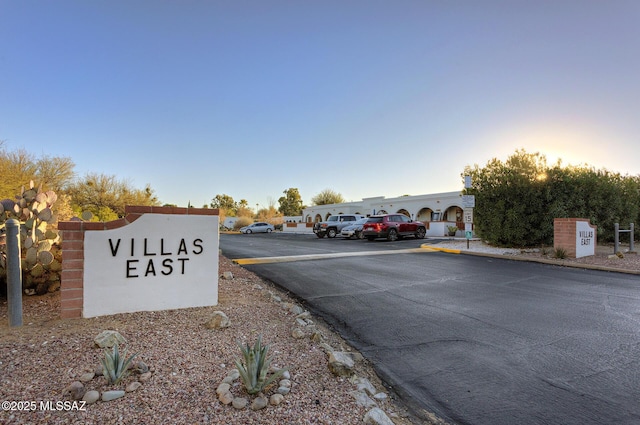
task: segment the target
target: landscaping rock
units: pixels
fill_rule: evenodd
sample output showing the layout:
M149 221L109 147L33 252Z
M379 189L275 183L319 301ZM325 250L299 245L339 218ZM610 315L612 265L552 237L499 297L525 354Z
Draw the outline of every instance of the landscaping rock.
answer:
M100 396L99 392L94 390L90 390L85 393L82 399L84 401L88 404L92 404L99 400Z
M277 389L277 393L282 394L280 395L285 395L289 393L290 391L290 387L287 387L281 386Z
M222 394L230 391L231 385L228 383L222 382L224 383L219 384L216 390L216 394L219 396Z
M122 397L125 395L125 391L119 390L112 390L110 391L106 391L102 393L102 397L101 398L103 402L111 401Z
M134 367L136 372L140 374L143 374L149 372L149 367L143 361L139 361L137 362L136 362Z
M235 380L239 378L240 376L240 372L237 370L239 369L232 369L227 375L227 377L232 378L230 379Z
M218 398L221 403L227 405L231 404L233 402L234 398L233 394L229 391L227 391L218 395Z
M87 372L80 376L79 379L80 382L85 383L90 381L95 377L95 373L93 372Z
M135 391L141 387L142 385L143 384L138 381L133 381L126 386L125 391L126 392L131 392Z
M280 404L284 400L284 396L281 394L277 393L272 395L271 396L269 402L271 405L276 406Z
M292 337L296 339L299 339L304 338L305 334L302 330L298 328L294 328L292 331Z
M377 406L375 401L373 400L369 397L363 392L359 391L353 391L350 393L355 399L357 404L366 408L369 408Z
M126 343L126 340L119 332L111 330L105 330L98 335L94 339L94 343L97 347L102 348L112 348L116 343L121 344Z
M255 398L251 404L251 409L255 411L260 410L264 408L268 405L268 401L266 397L262 396L259 396Z
M378 407L374 407L369 411L366 414L364 418L364 423L371 425L394 425L393 421Z
M301 307L297 305L294 305L290 307L289 311L294 314L297 315L303 314L305 310Z
M243 409L247 406L248 402L247 398L237 397L233 399L232 404L233 407L239 410Z
M283 379L279 382L279 386L281 387L285 387L290 388L291 386L291 381L288 379Z
M221 311L214 311L213 315L209 321L204 324L207 329L219 329L226 328L231 326L231 321L225 313Z
M329 358L329 368L334 375L339 376L348 376L352 374L353 369L355 365L353 358L348 354L350 353L331 351Z
M320 342L319 345L319 347L323 349L325 352L330 353L334 351L332 347L328 344L325 342Z
M86 391L84 386L81 382L77 381L74 381L67 387L67 391L70 395L73 400L81 400L83 397Z
M374 396L376 394L376 390L372 383L367 379L358 377L353 381L356 385L358 390L366 393L370 396Z

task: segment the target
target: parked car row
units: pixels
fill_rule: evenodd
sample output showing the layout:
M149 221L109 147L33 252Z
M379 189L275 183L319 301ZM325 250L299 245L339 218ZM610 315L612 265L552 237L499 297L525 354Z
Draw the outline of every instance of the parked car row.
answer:
M402 214L386 214L382 215L375 215L359 219L341 229L340 235L345 238L366 239L370 241L381 238L394 241L407 236L411 236L421 239L425 238L426 234L426 227L423 222L413 220Z
M413 220L403 214L398 213L394 214L373 215L368 217L351 214L341 214L332 216L325 222L314 223L313 232L319 237L335 238L338 234L345 238L366 239L370 241L382 238L393 241L409 236L421 239L426 237L426 225L420 221ZM274 225L264 222L256 222L241 228L240 232L244 234L257 233L270 233L275 230Z

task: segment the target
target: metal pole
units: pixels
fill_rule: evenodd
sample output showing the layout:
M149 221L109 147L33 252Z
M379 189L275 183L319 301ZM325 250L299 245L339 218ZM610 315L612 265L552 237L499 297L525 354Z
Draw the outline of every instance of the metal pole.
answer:
M619 250L619 223L615 223L614 226L614 254L617 254Z
M20 236L20 222L15 219L6 220L7 269L7 284L9 326L14 327L22 326L23 322L22 317L22 286Z
M630 245L629 252L635 252L634 243L634 222L630 223Z

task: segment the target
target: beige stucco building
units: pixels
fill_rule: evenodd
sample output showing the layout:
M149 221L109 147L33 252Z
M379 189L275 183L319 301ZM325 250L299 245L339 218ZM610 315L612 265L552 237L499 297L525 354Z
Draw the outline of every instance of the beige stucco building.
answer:
M391 213L402 213L413 219L424 222L427 226L427 236L443 236L447 234L447 226L457 226L459 235L464 235L464 230L462 200L460 192L446 192L444 193L430 194L411 196L404 196L393 198L377 197L365 198L361 201L308 207L303 210L303 219L306 224L325 220L331 215L348 213L368 215Z

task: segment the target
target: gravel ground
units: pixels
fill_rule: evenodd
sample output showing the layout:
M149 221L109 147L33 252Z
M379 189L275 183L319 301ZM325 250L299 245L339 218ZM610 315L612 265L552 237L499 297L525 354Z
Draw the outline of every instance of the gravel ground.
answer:
M0 401L37 402L35 411L0 411L0 424L165 424L361 424L367 409L358 405L352 395L355 385L349 379L334 376L328 369L327 351L309 338L294 339L295 315L273 300L272 293L295 305L295 300L255 275L220 256L220 273L232 271L234 279L219 279L219 306L213 307L123 314L87 319L59 319L59 293L23 298L24 327L8 328L6 299L0 298L0 365ZM119 331L126 339L130 353L139 352L138 359L144 361L153 371L152 378L139 389L120 399L86 406L86 411L61 411L40 409L40 402L71 401L63 390L84 373L98 366L102 350L94 347L93 338L106 329ZM269 345L275 366L290 368L292 388L282 404L255 411L247 408L238 410L220 403L215 394L216 387L233 367L233 362L240 354L236 342L253 343L260 333ZM609 259L613 247L598 247L597 255L580 259L557 260L539 250L506 249L490 247L479 241L471 241L468 250L466 240L449 240L434 246L486 255L505 255L511 258L585 267L592 267L640 273L640 257L632 253ZM356 366L356 375L369 379L379 391L385 391L390 397L377 403L397 425L424 423L412 417L390 389L385 389L369 364L362 362ZM351 351L350 347L336 334L318 319L314 318L317 329L324 335L326 343L336 350ZM210 330L203 326L216 310L224 310L233 324L227 329ZM109 387L103 377L94 378L86 387L94 390L122 389L137 376L132 374L118 387ZM242 395L242 387L233 387L237 395ZM435 418L425 423L442 423Z
M293 304L295 300L248 271L220 256L220 273L232 271L234 279L219 279L219 305L214 307L122 314L86 319L59 319L59 293L23 298L24 327L8 328L6 298L0 298L0 317L4 318L0 327L0 401L36 402L36 411L0 411L1 424L229 424L361 424L368 409L358 405L351 394L357 387L348 379L334 376L329 370L327 351L308 337L297 339L292 336L296 316L273 299L272 293ZM129 353L139 352L138 358L151 368L153 375L142 387L116 400L88 405L85 411L53 411L40 409L40 401L72 401L63 391L84 373L93 370L99 364L102 350L94 347L93 338L106 329L119 331L126 339ZM233 360L241 355L236 342L253 344L259 334L269 344L275 367L289 367L292 382L291 391L280 405L254 411L248 408L237 410L218 401L215 390L230 370L234 368ZM356 365L356 375L369 379L378 391L388 393L389 399L378 401L378 406L398 425L417 423L389 390L384 387L369 364L362 362ZM336 350L351 351L350 347L318 319L314 319L316 328L324 335L326 343ZM223 329L208 329L203 326L216 310L224 311L231 320L231 327ZM121 384L111 388L102 376L95 378L86 385L87 390L124 389L137 375L132 374ZM233 390L235 396L244 396L242 386L235 386ZM265 395L276 392L272 387Z

